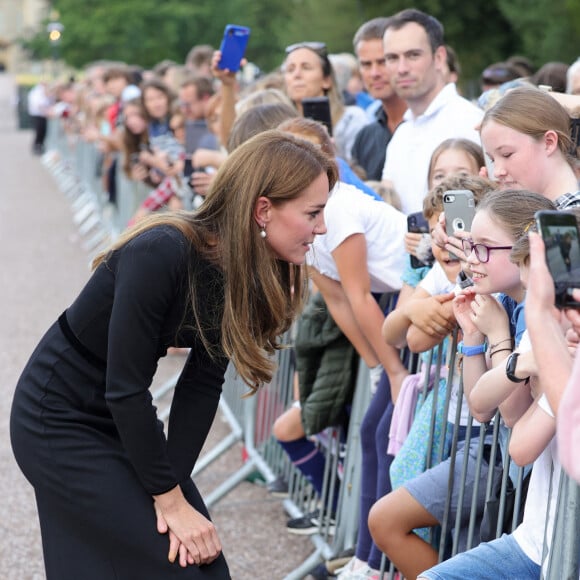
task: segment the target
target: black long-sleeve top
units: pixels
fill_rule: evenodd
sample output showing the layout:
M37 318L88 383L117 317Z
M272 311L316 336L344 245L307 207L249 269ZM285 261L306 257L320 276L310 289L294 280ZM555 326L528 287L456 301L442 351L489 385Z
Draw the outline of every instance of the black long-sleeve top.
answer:
M90 384L82 396L93 402L86 407L101 419L101 426L117 437L147 492L153 495L167 492L190 475L216 413L227 363L220 346L223 305L223 277L219 270L200 257L182 233L171 226L157 226L139 235L113 254L97 268L80 295L67 311L68 323L79 341L96 356L107 361L102 384ZM149 389L159 360L170 346L191 347L189 356L176 386L170 413L167 441L157 416ZM190 304L189 280L192 277L205 337L213 347L211 356L201 340Z

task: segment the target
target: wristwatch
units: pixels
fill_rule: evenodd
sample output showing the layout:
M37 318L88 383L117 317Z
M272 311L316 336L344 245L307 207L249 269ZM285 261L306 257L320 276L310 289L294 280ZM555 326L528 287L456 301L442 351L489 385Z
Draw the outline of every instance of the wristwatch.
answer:
M506 377L511 381L515 383L525 382L529 380L529 377L521 378L516 377L515 374L517 363L518 358L520 354L519 352L512 352L507 359L505 371L506 373Z
M468 357L486 353L487 343L485 342L479 345L471 346L464 345L463 340L457 344L457 351L458 353Z

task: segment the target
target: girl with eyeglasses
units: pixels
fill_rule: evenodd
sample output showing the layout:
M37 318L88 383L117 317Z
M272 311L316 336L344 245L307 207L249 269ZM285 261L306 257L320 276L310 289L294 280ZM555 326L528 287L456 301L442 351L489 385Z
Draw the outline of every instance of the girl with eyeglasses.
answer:
M510 258L513 247L519 239L525 237L534 223L534 214L541 210L555 210L554 204L542 195L523 190L500 190L488 195L477 208L469 239L462 240L469 273L473 281L473 286L464 290L454 301L454 312L463 332L463 345L470 346L487 343L488 356L463 357L464 387L472 413L477 420L486 421L493 416L498 405L498 398L492 393L511 386L506 378L505 384L495 384L486 391L484 387L490 380L482 376L488 369L503 364L512 351L513 342L518 343L525 326L521 313L525 290L518 265L512 262ZM503 418L508 424L512 422L512 412L518 413L517 400L512 400L508 406L499 406ZM507 316L512 311L512 320ZM517 330L514 336L514 325Z
M366 114L361 108L354 106L345 106L339 93L333 68L328 57L326 45L320 42L303 42L291 45L286 48L286 57L282 67L286 92L301 115L302 111L302 100L307 98L328 96L330 105L333 137L338 155L350 162L352 158L351 153L355 138L360 129L369 123L369 119Z
M530 405L529 389L520 389L511 397L515 386L505 376L506 359L519 342L525 328L522 304L525 291L519 266L510 260L510 252L518 240L525 236L537 210L554 209L554 205L543 196L526 191L511 190L488 192L478 204L469 239L463 240L467 256L466 266L475 285L465 290L453 300L453 314L463 333L457 356L461 357L464 397L475 420L485 424L492 418L498 406L506 423L511 426ZM416 578L419 572L437 564L438 554L433 547L412 531L418 528L435 525L443 521L451 464L448 460L410 480L375 504L370 512L369 523L374 540L406 578ZM465 498L461 513L461 527L470 522L473 489L478 490L477 517L481 518L483 512L487 474L481 471L479 485L476 489L477 438L472 434L469 446L460 443L455 458L455 484L450 506L449 521L454 522L460 505L457 496L461 470L466 466ZM494 367L502 367L503 375L490 382ZM494 465L494 481L499 477L499 463ZM494 393L494 400L489 397L489 392ZM416 341L418 328L414 328ZM482 429L481 435L489 439ZM475 577L467 574L462 577Z
M464 359L464 381L472 411L483 420L490 417L498 406L506 426L513 428L509 443L509 455L517 465L533 464L523 511L523 520L512 532L454 557L420 574L419 578L426 580L469 578L476 580L491 580L499 577L529 579L544 577L549 561L557 556L550 549L554 531L560 474L556 442L556 417L562 407L561 397L563 391L561 367L566 367L571 359L550 359L560 370L551 372L549 378L542 375L547 349L554 355L554 343L559 356L570 357L559 322L554 334L553 299L544 302L544 296L550 295L539 288L542 283L553 285L551 280L538 275L538 256L544 253L538 239L527 233L534 227L534 213L555 207L545 197L528 192L513 191L493 194L485 201L474 221L468 259L479 294L456 300L466 343L473 345L487 337L489 347L487 356L479 355ZM522 297L524 284L529 287L529 300L526 305L526 319L530 324L513 354L505 314L485 292L495 288L507 289L512 297ZM517 269L519 273L519 285L515 280ZM508 250L501 246L513 246L506 257ZM514 199L508 199L505 193L511 193ZM552 344L540 344L540 339ZM473 386L473 379L481 374Z

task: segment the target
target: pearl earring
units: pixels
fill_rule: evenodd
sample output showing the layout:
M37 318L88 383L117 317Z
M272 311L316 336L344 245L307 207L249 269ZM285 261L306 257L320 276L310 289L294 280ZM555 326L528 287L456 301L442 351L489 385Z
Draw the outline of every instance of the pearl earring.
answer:
M260 235L262 239L265 239L267 237L267 233L265 228L265 224L262 224L261 227Z

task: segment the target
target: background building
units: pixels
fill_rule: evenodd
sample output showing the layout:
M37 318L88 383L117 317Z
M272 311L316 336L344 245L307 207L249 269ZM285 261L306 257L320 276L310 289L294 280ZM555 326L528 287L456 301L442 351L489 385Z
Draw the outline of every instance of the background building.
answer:
M18 43L18 39L31 37L41 29L50 12L49 0L0 0L0 66L12 72L23 72L23 68L28 68L26 57Z

